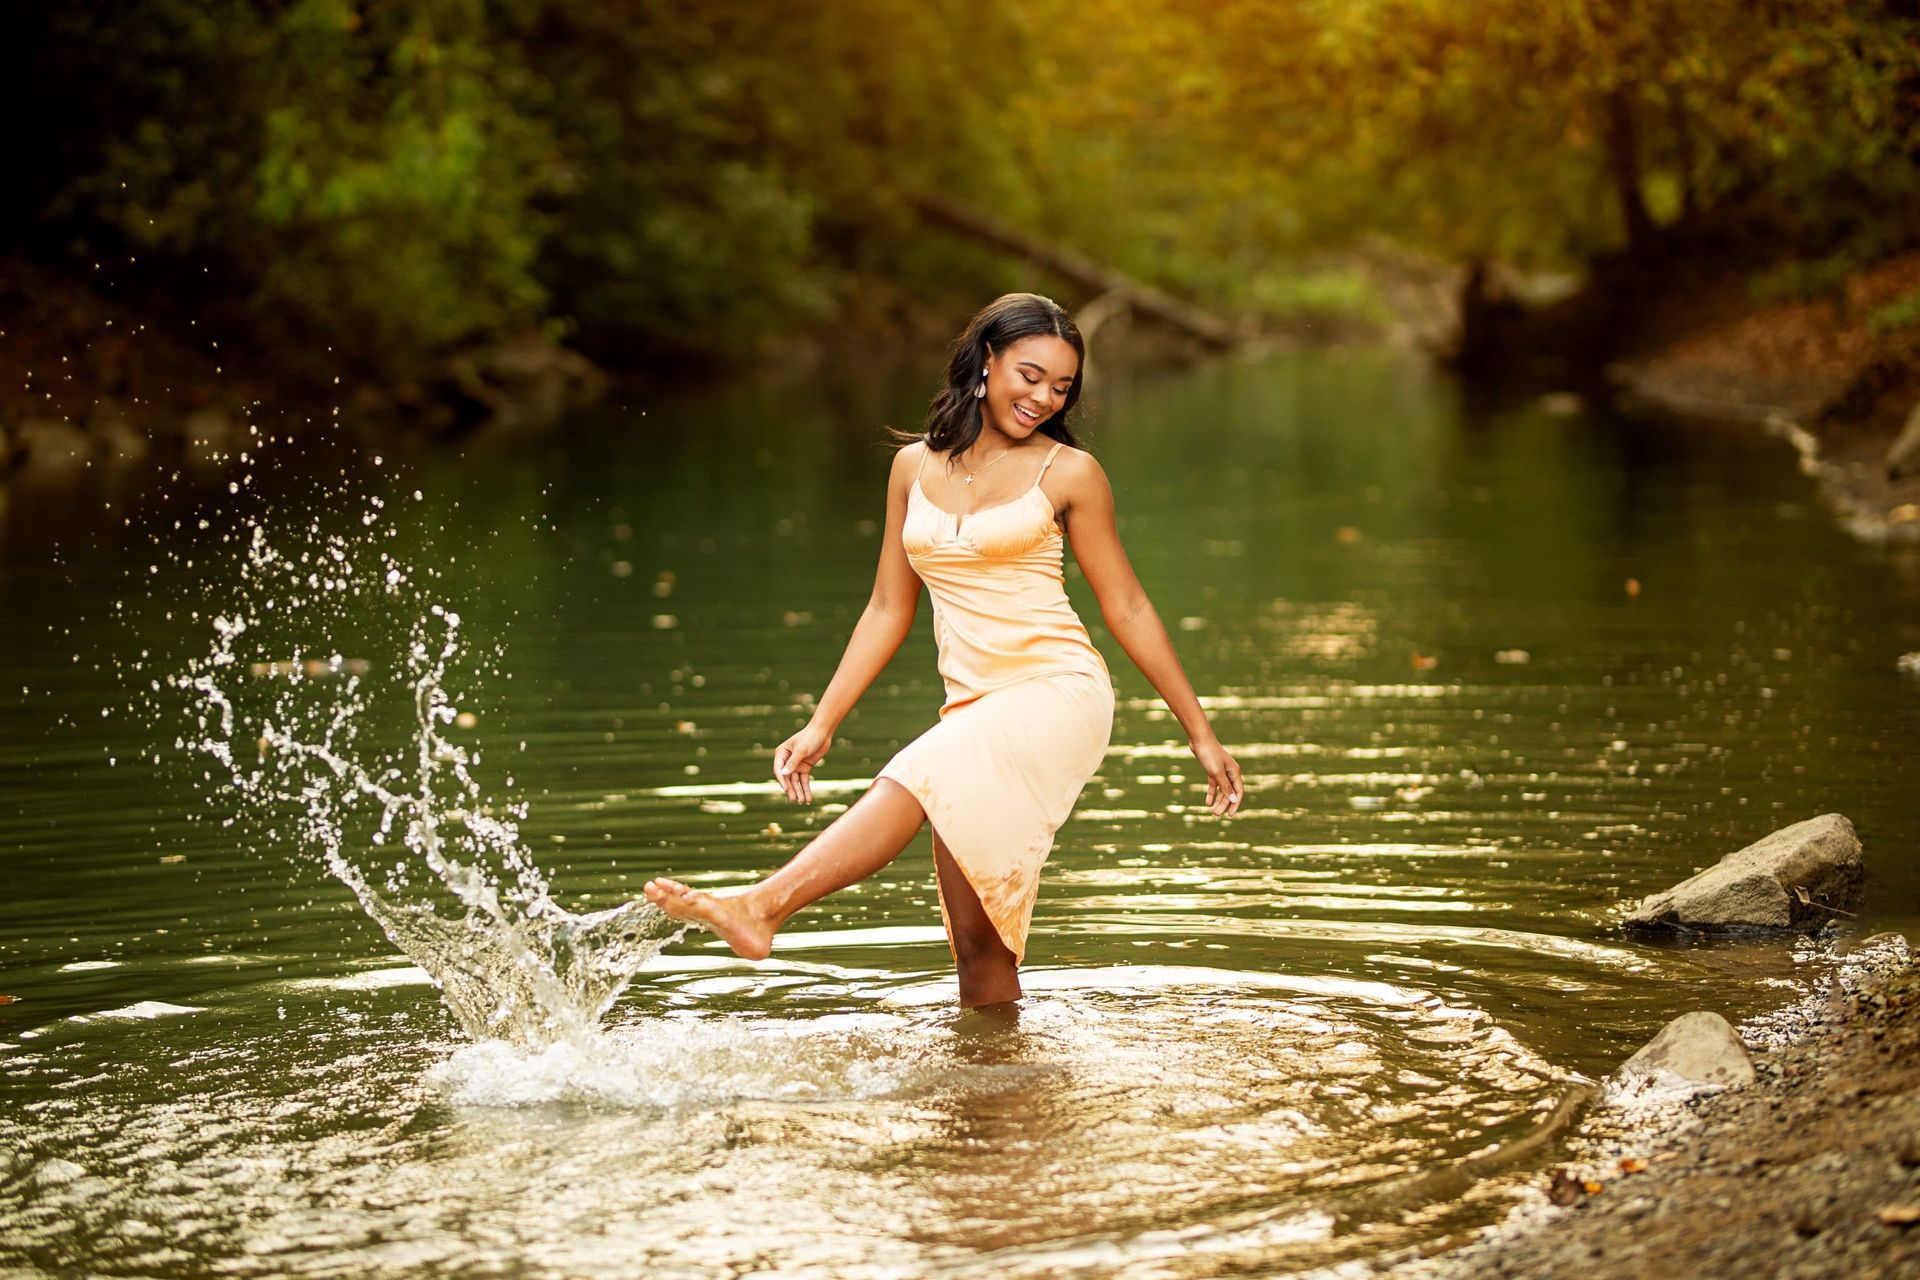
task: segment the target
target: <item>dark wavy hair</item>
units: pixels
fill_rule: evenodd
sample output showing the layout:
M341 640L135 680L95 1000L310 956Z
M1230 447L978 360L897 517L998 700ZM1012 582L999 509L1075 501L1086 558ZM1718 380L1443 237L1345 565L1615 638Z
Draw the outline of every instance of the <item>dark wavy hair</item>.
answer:
M1011 293L999 297L975 314L952 344L945 382L930 403L923 432L931 451L952 454L965 450L977 439L983 427L975 390L991 349L995 354L1026 338L1044 335L1060 337L1075 350L1081 364L1060 408L1039 426L1038 431L1071 446L1079 446L1068 420L1083 391L1086 355L1084 340L1069 313L1049 298L1031 293ZM894 438L907 444L923 436L889 428Z

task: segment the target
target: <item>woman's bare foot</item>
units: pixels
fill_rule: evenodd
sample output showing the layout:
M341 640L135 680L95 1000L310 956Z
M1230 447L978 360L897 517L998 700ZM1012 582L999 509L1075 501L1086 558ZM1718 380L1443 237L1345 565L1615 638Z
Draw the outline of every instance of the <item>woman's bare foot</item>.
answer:
M770 953L774 927L768 920L755 912L741 890L719 893L696 890L672 879L656 878L646 882L642 890L645 897L669 916L701 925L720 936L738 956L752 960L765 959Z

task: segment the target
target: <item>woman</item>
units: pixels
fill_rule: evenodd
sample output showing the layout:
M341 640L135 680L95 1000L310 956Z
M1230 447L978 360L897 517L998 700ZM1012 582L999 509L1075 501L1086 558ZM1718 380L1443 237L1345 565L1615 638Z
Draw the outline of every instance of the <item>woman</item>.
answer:
M1119 542L1110 487L1098 462L1074 446L1068 418L1080 395L1084 342L1069 316L1050 299L1024 293L1002 296L975 316L954 344L946 385L931 404L925 432L896 452L889 478L886 529L873 594L809 723L775 749L774 774L791 801L811 803L811 769L825 758L838 724L893 657L912 627L923 582L934 597L934 626L946 696L938 723L892 758L862 797L780 870L744 890L710 894L663 877L643 886L645 897L674 918L696 922L716 932L743 958L764 958L776 930L799 909L886 866L930 819L940 903L958 972L961 1005L971 1007L1014 1001L1041 865L1081 789L1100 764L1109 740L1115 696L1108 669L1065 595L1061 547L1065 533L1111 632L1177 716L1208 779L1207 805L1218 816L1237 812L1242 793L1239 767L1218 741Z

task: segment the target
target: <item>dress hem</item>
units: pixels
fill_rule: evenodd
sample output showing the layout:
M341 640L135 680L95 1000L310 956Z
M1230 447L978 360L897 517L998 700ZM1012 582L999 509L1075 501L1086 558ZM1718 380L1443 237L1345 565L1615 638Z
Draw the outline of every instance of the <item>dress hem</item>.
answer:
M1017 942L1007 936L1007 930L987 910L975 878L953 845L940 837L947 846L955 865L987 916L1001 942L1015 958L1016 967L1023 962L1026 948L1024 938ZM934 835L939 835L930 814L931 780L916 781L884 769L875 775L875 781L885 778L901 786L913 795L927 815L927 825ZM936 897L950 951L957 964L958 956L954 941L950 914L940 882L936 865L935 874Z

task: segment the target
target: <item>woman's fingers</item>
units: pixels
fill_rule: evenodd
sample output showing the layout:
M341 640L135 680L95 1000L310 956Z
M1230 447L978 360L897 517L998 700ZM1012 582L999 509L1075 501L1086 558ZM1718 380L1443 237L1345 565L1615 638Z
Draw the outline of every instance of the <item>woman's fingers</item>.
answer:
M790 743L784 743L775 751L774 775L781 788L790 800L796 799L796 795L791 766L793 750Z
M824 745L810 752L802 750L798 743L800 734L777 748L775 754L774 775L789 799L795 803L812 803L811 770L827 754Z
M1207 793L1207 806L1217 816L1230 816L1237 811L1243 794L1237 767L1228 764L1209 774Z

